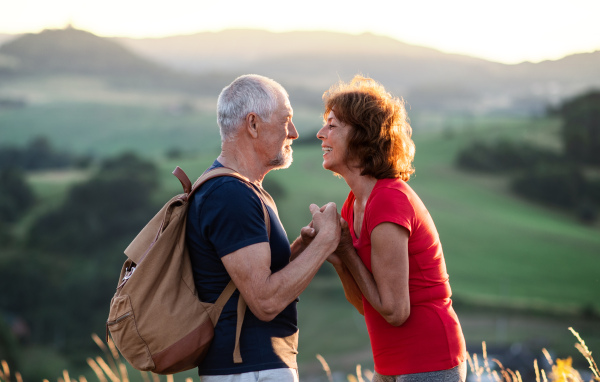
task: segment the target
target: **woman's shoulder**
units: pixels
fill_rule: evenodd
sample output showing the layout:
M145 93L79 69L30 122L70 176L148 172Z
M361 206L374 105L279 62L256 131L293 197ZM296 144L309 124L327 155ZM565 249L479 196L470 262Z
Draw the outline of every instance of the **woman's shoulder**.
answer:
M371 194L394 194L398 193L407 195L416 195L414 191L406 182L399 178L386 178L378 180Z
M403 205L410 206L414 209L418 209L422 207L422 202L420 198L412 188L404 181L398 178L386 178L378 180L378 181L370 196L371 202L370 204L378 205L382 207L393 205Z

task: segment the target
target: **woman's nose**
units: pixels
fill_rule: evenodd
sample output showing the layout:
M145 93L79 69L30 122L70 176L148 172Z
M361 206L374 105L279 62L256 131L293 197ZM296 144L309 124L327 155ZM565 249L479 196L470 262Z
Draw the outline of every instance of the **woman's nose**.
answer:
M325 129L325 126L323 126L317 133L317 138L321 140L325 139L324 133Z

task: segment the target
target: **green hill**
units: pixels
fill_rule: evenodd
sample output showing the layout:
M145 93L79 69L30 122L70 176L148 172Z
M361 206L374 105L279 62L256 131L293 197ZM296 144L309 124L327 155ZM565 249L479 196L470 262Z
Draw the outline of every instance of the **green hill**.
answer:
M207 32L185 35L145 39L117 38L120 42L142 55L169 66L197 73L205 73L222 68L239 73L256 72L273 77L288 86L292 85L310 89L317 98L338 78L347 80L357 73L369 75L386 85L387 89L404 97L413 107L435 110L482 112L499 111L514 113L543 112L545 106L593 87L600 87L600 52L578 54L554 61L509 65L409 44L389 37L367 33L356 35L322 31L269 32L262 30L224 30L219 32Z
M450 133L416 133L416 173L409 184L418 192L433 217L441 237L454 295L454 302L470 346L479 347L482 341L492 344L525 343L538 352L544 346L562 357L574 354L572 337L565 329L574 325L592 349L597 349L600 344L597 328L600 296L600 237L597 226L586 226L559 212L531 204L511 194L504 180L460 172L453 165L457 151L474 138L506 135L521 139L543 136L547 139L556 132L556 121L549 119L534 121L523 119L497 120L479 119ZM356 363L371 368L367 334L363 321L345 300L341 286L329 265L325 264L317 277L300 297L299 311L301 368L306 375L310 369L322 376L315 354L322 354L334 370L351 370ZM322 156L319 143L312 133L305 132L303 144L294 143L294 162L290 169L268 173L264 186L273 193L278 205L280 217L291 241L297 236L301 227L310 221L309 204L333 201L341 206L349 190L344 182L321 168ZM176 159L169 159L157 154L150 156L160 168L161 186L157 201L163 201L182 189L171 171L178 164L192 177L198 176L218 155L218 147L206 145L206 150ZM45 205L53 205L64 196L66 185L79 181L81 174L30 174L29 180ZM118 250L105 254L104 264L118 263L125 256ZM109 129L106 143L119 140L118 131ZM66 145L76 146L72 136L65 135ZM214 144L219 138L213 137L206 141Z
M166 69L134 54L119 44L85 31L69 28L53 30L47 29L38 34L26 34L7 43L0 47L0 53L18 60L18 73L23 74L65 73L74 74L103 75L137 75L140 71L150 75L164 74Z
M573 339L565 328L572 326L579 330L592 350L600 347L600 333L596 331L600 309L600 227L586 225L556 210L540 207L515 196L507 187L508 179L461 172L454 167L456 153L475 137L507 136L522 139L555 134L556 120L544 119L533 122L526 119L499 120L473 120L473 127L457 130L451 135L447 133L415 134L416 149L415 174L409 183L421 197L433 218L441 238L453 292L454 304L461 320L468 344L480 350L481 340L491 344L507 344L519 342L538 352L544 346L562 356L574 355ZM368 366L369 356L360 351L368 347L368 336L360 317L345 300L340 284L331 267L326 263L317 277L301 296L299 305L301 361L320 369L313 355L320 353L336 368L351 367L353 361ZM322 205L333 200L340 207L349 190L345 182L322 168L322 154L318 140L313 137L313 143L294 144L294 162L289 169L269 173L265 180L265 189L276 183L276 198L280 217L290 240L294 240L301 228L310 221L309 203ZM169 172L178 164L191 176L199 175L215 158L217 152L186 160L165 160L160 163L166 195L180 191L180 184Z
M16 38L0 46L0 78L12 80L30 77L40 78L59 75L98 77L110 81L112 86L119 87L164 90L174 89L201 94L215 94L226 84L226 80L221 80L220 76L200 76L181 73L133 53L121 44L112 40L100 37L88 32L71 28L64 29L48 29L36 34L26 34Z
M453 165L458 150L473 140L501 136L552 144L559 123L553 119L504 118L442 115L443 102L431 114L418 107L417 96L434 105L437 99L455 100L461 87L463 99L475 96L469 90L474 78L464 74L461 57L454 57L453 65L445 66L442 52L433 53L417 67L396 58L388 60L356 56L348 45L344 55L304 55L292 48L300 46L304 33L285 35L291 39L286 56L255 58L251 67L264 74L269 71L288 88L295 111L294 118L302 139L293 145L295 162L290 169L269 174L264 185L275 194L282 220L291 241L309 220L308 204L343 203L349 189L344 182L321 168L322 154L314 133L321 122L320 93L341 74L349 76L357 71L374 75L388 87L402 87L402 82L427 79L427 72L454 81L416 86L407 100L417 146L416 174L409 184L418 192L432 215L441 236L457 307L469 344L531 342L536 350L544 346L572 356L572 338L565 328L574 325L593 350L600 347L597 328L600 305L600 238L598 226L587 226L558 211L537 206L511 194L506 179L459 172ZM21 106L0 108L0 145L22 145L37 136L46 136L58 149L105 158L126 150L134 151L161 166L161 194L156 196L157 203L180 191L180 183L169 173L178 164L192 177L199 175L218 155L219 137L215 121L215 100L221 88L235 78L235 52L229 52L231 66L211 66L215 72L195 75L179 73L134 54L118 42L71 28L21 36L0 46L0 96ZM346 364L369 361L368 338L362 321L344 299L341 287L327 264L300 299L301 363L315 362L314 353L322 353L331 364L336 358ZM39 198L38 214L62 201L71 185L87 180L87 172L32 173L27 175ZM391 49L396 42L365 35L355 40L345 36L332 36L376 49ZM544 82L560 63L550 63L515 66L525 78L536 68L549 68L535 80ZM485 72L481 62L465 59L464 65L478 68L473 77ZM106 254L106 260L120 262L124 255L118 249ZM171 149L180 149L179 159L168 159L164 154ZM23 231L37 216L28 216L19 229ZM577 65L593 62L582 56L573 62ZM342 72L336 72L339 63L350 65ZM565 76L573 74L573 67L566 65ZM243 43L243 34L231 33ZM11 250L8 255L28 256ZM598 69L591 64L589 73Z

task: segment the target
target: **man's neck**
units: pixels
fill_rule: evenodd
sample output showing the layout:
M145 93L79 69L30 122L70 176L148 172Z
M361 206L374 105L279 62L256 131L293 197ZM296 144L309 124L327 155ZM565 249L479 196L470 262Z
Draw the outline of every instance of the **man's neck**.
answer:
M217 160L225 167L230 168L249 179L253 183L261 185L264 177L269 170L270 169L260 166L260 161L254 152L250 152L236 149L230 149L224 146Z

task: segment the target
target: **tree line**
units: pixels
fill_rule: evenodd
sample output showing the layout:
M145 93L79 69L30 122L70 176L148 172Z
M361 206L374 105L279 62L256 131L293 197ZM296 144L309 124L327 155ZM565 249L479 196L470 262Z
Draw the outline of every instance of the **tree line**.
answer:
M560 132L561 151L554 151L526 142L520 142L504 139L491 142L475 141L458 153L457 162L458 167L468 170L511 175L511 188L515 193L535 202L559 208L574 214L583 222L592 223L598 219L600 207L600 177L597 172L600 168L600 91L591 91L568 100L561 105L548 111L548 115L559 117L562 121Z
M30 345L47 347L47 354L55 353L75 362L83 362L82 352L93 354L97 349L89 337L92 332L103 333L109 303L115 289L121 264L126 260L122 251L160 207L151 199L158 186L158 172L155 164L129 152L102 161L88 169L91 174L88 179L72 186L60 204L51 208L40 206L25 176L32 167L0 164L0 290L9 292L0 293L0 358L9 361L13 370L21 370L26 380L47 378L61 370L45 370L43 360L37 359L36 368L27 369L23 349ZM20 154L25 157L32 153L31 147L25 147ZM15 330L15 323L25 324L25 330ZM39 158L33 158L22 163L36 163ZM16 236L15 228L19 226L23 232ZM59 169L64 162L56 160L55 165Z
M133 153L125 153L100 160L58 151L47 138L37 137L23 147L0 147L0 290L9 292L0 294L0 358L8 361L12 369L22 371L25 380L40 380L59 373L63 370L54 360L49 362L55 369L50 370L42 368L43 360L38 359L33 369L27 360L24 349L39 346L49 350L36 357L57 354L73 363L86 363L82 353L96 354L98 348L90 339L90 333L104 334L110 300L115 291L121 267L126 258L123 251L131 241L160 208L164 202L153 197L160 191L158 170L154 162L144 159ZM86 179L72 185L58 203L43 203L38 199L27 178L32 171L83 169L90 175ZM276 197L283 197L286 191L275 180L267 180L264 185ZM14 329L20 323L23 330Z
M92 162L92 157L76 155L55 149L46 137L35 137L23 147L7 146L0 147L0 239L4 241L9 239L7 234L9 226L13 224L36 203L33 193L26 181L26 173L32 171L72 168L88 168Z

